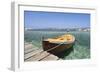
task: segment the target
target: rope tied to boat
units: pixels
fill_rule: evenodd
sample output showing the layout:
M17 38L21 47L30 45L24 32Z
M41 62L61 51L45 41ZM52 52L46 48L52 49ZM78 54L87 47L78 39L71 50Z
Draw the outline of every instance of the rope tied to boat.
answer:
M26 60L32 57L33 56L38 55L36 54L41 54L47 51L47 52L52 50L62 45L64 42L59 44L56 46L51 48L44 51L39 52L23 60Z
M42 53L50 51L55 49L65 43L66 42L62 42L57 45L51 48L44 51L41 51L33 55L34 56L38 54L42 54ZM42 41L44 38L45 37L42 37ZM28 58L26 59L28 59L32 57L32 56Z
M47 52L57 48L58 47L65 43L65 42L59 44L58 45L51 48L44 51L41 52L43 52L47 51Z

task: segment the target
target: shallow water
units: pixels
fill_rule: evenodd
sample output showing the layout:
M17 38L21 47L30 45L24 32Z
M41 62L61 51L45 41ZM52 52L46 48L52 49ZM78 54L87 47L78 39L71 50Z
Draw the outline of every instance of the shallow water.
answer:
M64 57L63 58L64 60L73 59L85 59L90 58L90 32L73 32L59 31L25 31L24 38L25 41L28 42L32 42L33 44L34 45L39 48L43 47L42 46L41 41L42 41L42 37L47 38L49 38L50 36L50 38L62 35L68 33L69 33L75 36L76 40L75 45L73 46L73 50L74 51L70 52L67 56L65 51L64 53Z

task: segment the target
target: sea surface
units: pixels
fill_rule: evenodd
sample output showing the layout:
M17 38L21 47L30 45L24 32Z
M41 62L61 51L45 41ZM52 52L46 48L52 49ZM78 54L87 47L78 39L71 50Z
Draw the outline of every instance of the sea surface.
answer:
M64 31L25 31L24 34L24 41L27 42L32 42L33 45L39 48L42 48L42 37L46 38L50 38L55 37L66 34L71 34L75 36L76 40L76 41L73 47L74 50L67 55L66 56L66 51L63 58L61 59L68 60L72 59L70 60L75 59L89 59L90 57L90 32L89 31L87 32L83 31L85 32L81 31L70 32Z

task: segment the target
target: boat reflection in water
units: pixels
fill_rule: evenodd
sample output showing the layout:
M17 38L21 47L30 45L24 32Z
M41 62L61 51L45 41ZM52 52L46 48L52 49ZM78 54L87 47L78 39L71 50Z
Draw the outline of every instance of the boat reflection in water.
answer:
M51 53L60 57L63 57L64 54L68 55L73 49L73 46L75 42L75 37L73 35L69 34L64 34L66 35L57 36L59 37L51 38L43 39L42 43L43 47L43 50Z

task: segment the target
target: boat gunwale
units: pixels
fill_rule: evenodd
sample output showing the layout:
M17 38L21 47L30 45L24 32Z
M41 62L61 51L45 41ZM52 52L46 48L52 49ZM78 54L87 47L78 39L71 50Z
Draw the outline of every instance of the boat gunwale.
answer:
M76 40L74 36L74 40L70 42L65 41L67 42L49 42L49 41L45 39L42 41L47 41L52 44L73 44L75 41Z
M48 40L49 43L54 44L66 44L64 45L68 44L72 44L76 41L75 40L71 42L63 42L57 43L59 42L49 42ZM46 40L43 40L44 43Z

